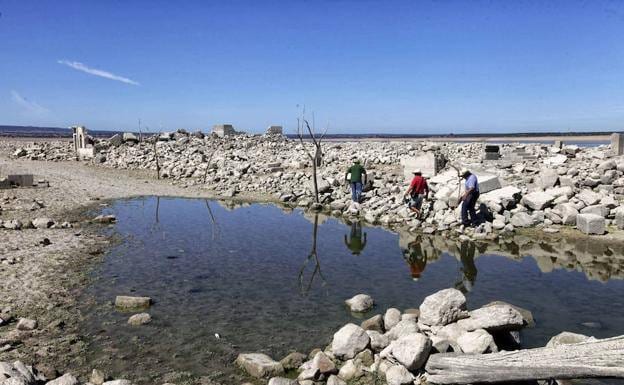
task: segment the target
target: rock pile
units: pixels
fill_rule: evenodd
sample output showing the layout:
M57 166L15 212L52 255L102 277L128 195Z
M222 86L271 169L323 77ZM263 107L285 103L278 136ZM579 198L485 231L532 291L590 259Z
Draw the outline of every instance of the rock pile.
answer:
M78 385L82 384L91 385L132 385L132 382L125 379L111 380L100 371L95 368L88 382L81 382L74 376L68 373L61 376L57 376L54 370L45 370L48 368L43 368L39 370L35 367L26 365L20 361L16 361L12 363L8 362L0 362L0 385L7 385Z
M603 234L611 228L624 228L624 158L611 156L609 146L591 147L505 144L501 146L501 160L483 160L485 143L369 142L334 142L324 144L318 180L320 205L314 201L308 146L281 136L257 136L243 135L220 137L178 130L142 141L124 134L96 142L98 152L93 162L105 167L124 169L160 170L160 176L178 184L202 186L225 198L248 194L272 198L287 205L327 211L335 215L360 218L370 223L410 229L414 232L464 234L473 238L487 238L514 231L519 228L539 227L549 232L556 232L563 226L574 226L585 234ZM405 158L419 159L429 152L445 158L447 167L429 180L433 198L426 203L421 218L416 218L403 202L403 195L408 183L401 165ZM460 227L458 200L463 188L457 174L459 167L468 167L478 176L481 195L478 203L482 224L474 230L465 230ZM22 147L7 143L6 151L17 157L40 160L66 160L75 158L68 143L57 142ZM368 172L363 204L352 203L344 179L346 169L355 158L362 160Z
M384 383L390 385L423 384L426 378L424 368L429 355L451 351L459 353L481 354L498 351L497 340L520 342L518 331L533 322L530 312L503 302L496 302L471 311L466 310L466 297L457 289L445 289L426 298L419 308L401 313L398 309L388 308L383 316L379 314L364 321L359 325L351 323L345 325L334 334L331 343L323 350L314 350L307 357L307 361L300 362L304 356L299 353L293 353L279 362L264 354L241 354L235 362L250 375L259 378L270 378L269 384L310 385L324 383L335 385L356 382L362 384ZM285 378L287 368L295 368L295 365L283 366L282 362L292 362L292 355L298 356L297 380Z

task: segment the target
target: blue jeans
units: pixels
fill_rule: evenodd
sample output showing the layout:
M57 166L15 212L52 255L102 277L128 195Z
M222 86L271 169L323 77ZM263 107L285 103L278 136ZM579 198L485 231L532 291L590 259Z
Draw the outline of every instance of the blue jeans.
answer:
M461 212L462 224L466 226L471 225L478 225L478 220L476 214L475 207L477 200L479 196L479 192L471 192L462 203Z
M352 200L359 203L360 201L361 196L362 192L362 183L360 182L352 182L351 184Z

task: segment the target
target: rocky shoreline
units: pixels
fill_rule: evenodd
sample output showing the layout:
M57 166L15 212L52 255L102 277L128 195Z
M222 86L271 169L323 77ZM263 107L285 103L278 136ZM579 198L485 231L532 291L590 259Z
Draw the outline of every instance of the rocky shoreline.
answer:
M543 373L533 376L530 364L523 369L525 373L503 374L498 379L496 373L482 375L463 372L461 367L454 369L461 374L445 371L442 364L447 352L455 353L449 357L459 357L463 354L472 358L518 349L521 344L521 328L536 326L531 311L498 300L470 312L466 308L466 298L459 290L451 288L442 290L425 298L419 308L407 309L403 312L395 308L390 308L365 320L359 325L348 323L335 332L330 344L323 349L314 349L308 354L293 352L279 361L260 353L244 353L239 355L235 363L252 377L268 380L268 385L310 385L321 384L336 385L359 384L416 385L422 384L469 383L478 381L460 381L461 376L493 380L531 380L555 378L569 379L573 377L558 374L567 372L557 368L549 368L553 376L548 376ZM565 353L581 344L599 341L592 337L568 332L563 332L551 338L545 348L556 355L560 346ZM367 294L359 294L345 302L351 312L363 314L371 313L375 301ZM585 368L587 374L593 373L596 368ZM592 357L581 357L588 360Z
M96 157L96 165L65 161L74 158L69 145L63 142L31 145L20 150L25 143L3 142L1 146L5 152L0 158L2 173L31 173L49 182L50 187L3 190L0 238L2 242L1 264L3 296L0 300L0 362L0 368L30 384L45 383L43 378L52 380L60 374L78 366L84 368L88 365L81 356L85 346L81 336L74 333L80 318L75 305L75 292L88 281L88 272L111 242L110 234L101 233L107 218L96 219L89 211L97 211L107 200L142 195L163 195L213 198L226 197L257 201L273 201L292 207L301 207L351 219L358 218L381 226L403 230L411 234L428 232L468 239L491 240L510 232L492 224L474 232L460 231L456 223L446 224L435 219L454 211L449 207L435 210L433 202L428 218L421 222L400 213L404 206L400 202L402 172L395 166L400 160L396 144L356 144L377 151L369 166L376 178L367 201L355 208L348 203L348 194L340 185L339 176L352 157L337 154L358 154L364 152L350 144L333 144L325 154L326 170L322 172L327 189L322 195L322 206L314 205L310 190L306 188L308 173L300 145L278 138L208 139L177 132L161 143L165 180L155 181L153 155L149 154L150 144L127 141L114 148L109 142L105 160ZM552 200L541 210L532 210L526 196L513 198L515 207L503 198L495 203L507 202L498 210L508 225L515 215L523 213L535 219L536 229L566 231L571 228L557 222L558 204L593 209L598 205L611 236L619 236L618 230L621 172L618 161L609 158L607 148L574 151L579 160L593 159L593 163L609 163L610 184L600 182L591 189L592 205L582 200L588 193L586 183L561 186L568 173L559 173L555 189L564 189L565 193ZM280 163L249 157L249 149L258 145L259 140L262 151L280 159ZM198 154L197 146L187 146L189 141L209 143L216 153ZM466 154L477 158L482 148L478 145L470 145ZM183 155L193 159L193 153L199 164L180 163ZM54 385L76 383L69 374ZM591 164L581 169L592 181ZM89 379L90 368L75 375ZM417 321L414 311L400 316ZM413 155L424 149L415 146L407 152ZM20 362L38 363L31 370ZM410 377L401 369L395 369L404 378ZM449 145L447 156L458 150ZM107 385L128 384L122 380ZM532 184L536 173L529 173ZM22 383L3 381L3 385ZM517 188L529 192L528 187ZM435 194L441 194L441 185Z
M548 233L578 229L578 234L599 235L618 233L624 228L624 157L612 155L611 146L579 147L575 145L505 144L500 146L500 159L490 160L484 158L486 143L424 142L336 142L324 144L318 179L319 203L315 200L311 178L311 164L304 144L279 136L256 136L240 135L223 137L178 131L140 140L133 134L116 135L107 140L93 138L95 157L87 162L99 167L146 171L153 177L157 176L183 188L199 188L219 197L274 201L292 207L299 207L415 233L438 234L455 237L463 236L473 239L493 239L528 228L537 228ZM70 143L54 141L27 144L7 141L0 144L13 158L43 161L64 161L78 159ZM463 187L456 171L464 166L479 177L481 193L478 208L481 224L473 229L460 226L458 199ZM425 203L422 215L417 219L403 203L403 194L411 177L412 168L420 168L430 175L431 199ZM348 188L343 181L346 168L357 158L367 167L369 177L364 189L364 201L360 204L351 202Z

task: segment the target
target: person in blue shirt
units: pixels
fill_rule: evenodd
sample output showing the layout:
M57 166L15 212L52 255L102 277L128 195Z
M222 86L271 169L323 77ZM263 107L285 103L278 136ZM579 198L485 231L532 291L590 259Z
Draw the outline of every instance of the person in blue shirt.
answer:
M478 180L476 175L472 174L469 170L464 168L460 173L461 177L465 179L465 191L461 198L462 205L461 210L462 224L465 226L474 226L478 225L478 220L476 215L475 206L480 195L479 190Z

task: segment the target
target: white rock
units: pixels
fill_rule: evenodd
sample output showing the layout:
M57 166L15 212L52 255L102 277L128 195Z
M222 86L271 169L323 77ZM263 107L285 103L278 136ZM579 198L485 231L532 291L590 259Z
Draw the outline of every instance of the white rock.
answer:
M578 229L582 232L586 234L596 234L601 235L605 233L605 228L606 224L605 222L605 218L599 215L593 214L578 214L576 218L577 220L576 225Z
M470 312L470 318L462 319L457 322L458 326L468 331L483 329L490 331L511 330L517 330L523 327L524 321L521 313L509 305L499 304L480 308Z
M72 376L72 375L68 373L54 380L47 382L46 385L75 385L79 384L79 382L76 377Z
M438 325L442 326L456 321L468 315L465 309L466 301L465 296L459 290L452 288L448 288L437 292L427 297L420 306L419 322L428 325Z
M470 354L480 354L485 353L488 349L492 352L497 352L498 350L492 336L486 331L482 329L478 329L471 332L467 332L461 335L457 340L458 343L463 353Z
M368 295L364 294L358 294L351 298L345 301L345 302L349 307L352 312L365 312L369 310L374 306L374 302L373 298Z
M388 309L387 309L384 315L384 322L385 328L387 331L391 329L397 324L398 324L401 319L401 313L398 309L394 308L390 308Z
M431 347L431 340L423 334L418 333L415 333L401 337L390 344L391 354L395 359L409 370L414 371L420 368L425 362L429 355Z
M281 364L265 354L259 353L245 353L239 355L236 360L236 364L246 371L251 376L259 378L267 378L281 375L284 371L284 370Z
M358 353L364 350L370 344L370 338L364 329L354 324L350 323L341 328L339 331L334 334L331 345L331 349L334 355L339 358L345 360L353 358Z
M385 374L386 378L387 385L407 385L413 383L414 377L404 366L400 365L393 365L387 369Z

